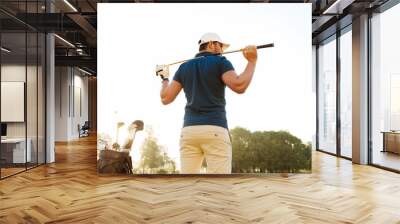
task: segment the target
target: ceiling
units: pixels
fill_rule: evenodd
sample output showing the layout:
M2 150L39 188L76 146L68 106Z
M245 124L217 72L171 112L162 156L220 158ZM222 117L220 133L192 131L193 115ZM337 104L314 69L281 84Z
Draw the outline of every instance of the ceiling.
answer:
M1 0L0 5L0 19L3 32L9 32L15 34L9 34L4 38L9 38L15 41L17 46L21 39L17 33L28 28L33 31L46 32L54 32L59 36L55 38L56 50L56 65L60 65L79 66L96 74L97 41L97 3L140 2L182 2L180 1L167 1L101 0L47 0L48 4L46 8L46 0ZM276 3L312 3L312 31L313 43L315 44L335 33L338 28L351 24L352 17L368 10L372 10L389 0L254 0L252 1L235 1L238 2L246 2L259 3L263 2ZM211 0L207 2L216 2Z

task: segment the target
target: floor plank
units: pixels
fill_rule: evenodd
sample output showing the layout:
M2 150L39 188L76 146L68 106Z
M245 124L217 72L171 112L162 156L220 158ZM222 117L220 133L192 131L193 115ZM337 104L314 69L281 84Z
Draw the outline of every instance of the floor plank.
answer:
M96 172L96 138L91 137L64 144L58 143L56 147L56 163L40 167L0 181L0 223L396 223L400 224L400 175L368 166L354 165L349 161L318 152L313 152L313 167L312 174L298 174L285 177L278 174L259 177L250 176L213 178L207 177L176 177L154 178L115 176L98 176Z

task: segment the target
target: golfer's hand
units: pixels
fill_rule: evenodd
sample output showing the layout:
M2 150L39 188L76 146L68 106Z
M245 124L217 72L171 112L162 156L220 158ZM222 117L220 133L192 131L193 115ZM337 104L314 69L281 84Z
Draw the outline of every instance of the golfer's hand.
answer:
M169 66L167 65L157 65L156 68L156 75L159 75L162 79L166 79L169 78Z
M248 45L250 46L246 46L243 50L243 54L244 56L249 62L256 63L257 59L257 50L256 46L252 45Z

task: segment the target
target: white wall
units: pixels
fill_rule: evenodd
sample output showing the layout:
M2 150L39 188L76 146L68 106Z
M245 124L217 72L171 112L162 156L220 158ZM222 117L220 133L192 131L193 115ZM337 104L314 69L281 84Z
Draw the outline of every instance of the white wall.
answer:
M77 69L72 67L56 67L56 80L55 87L56 85L55 98L55 121L56 125L55 138L56 141L67 141L79 138L78 128L78 124L83 125L88 119L88 77L82 75L85 75Z
M32 154L32 161L35 162L37 158L39 158L39 164L44 162L44 140L44 123L45 125L44 116L44 91L43 75L41 66L38 67L29 65L26 68L25 64L3 64L1 67L1 82L26 82L26 108L22 108L22 110L26 110L27 116L27 120L24 122L7 122L7 138L24 138L26 133L27 137L30 141ZM7 108L1 108L1 110L7 110ZM40 153L38 157L36 153ZM7 97L6 95L1 97Z
M69 106L68 99L69 101L68 91L70 80L69 69L66 67L56 67L55 70L55 141L64 141L68 140L68 122L69 112L68 110Z
M79 133L77 128L78 124L83 125L85 121L88 121L88 77L86 76L84 77L79 74L83 74L81 73L77 73L80 75L76 75L76 71L75 69L74 82L74 101L73 116L74 114L72 121L72 127L71 134L76 137L78 137Z
M36 76L36 66L29 66L25 67L25 65L9 64L11 65L2 65L1 70L1 81L6 82L13 81L24 82L26 83L25 77L27 68L27 74L28 76L29 86L36 86L36 80L34 80L33 76ZM37 116L36 113L32 113L32 111L36 111L36 88L27 88L27 106L29 107L27 115L28 122L32 122L36 123ZM25 137L25 122L7 122L7 137ZM35 125L28 123L28 137L31 132L30 127L33 127L32 132L37 128L32 126ZM32 101L35 104L31 104ZM2 108L3 110L7 108ZM36 137L36 131L35 134Z
M26 69L25 65L21 65L16 64L12 65L2 65L1 68L1 81L18 81L25 82L25 76L26 72L25 69ZM25 137L25 123L23 122L9 122L11 123L7 123L7 137ZM32 67L27 67L28 71L32 69ZM6 108L2 108L3 111ZM27 73L30 74L30 72Z

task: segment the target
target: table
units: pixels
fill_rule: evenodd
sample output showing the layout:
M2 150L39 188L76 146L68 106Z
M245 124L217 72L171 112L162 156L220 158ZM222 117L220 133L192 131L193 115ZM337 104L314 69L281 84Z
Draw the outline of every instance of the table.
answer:
M380 133L383 133L383 148L382 152L389 152L393 153L400 154L400 131L384 131Z
M19 164L29 162L31 162L31 156L32 158L31 149L32 142L30 138L27 138L26 141L28 143L26 149L27 149L25 152L25 138L8 138L4 139L1 139L1 159L5 161L3 162L7 164L13 163L11 164Z

